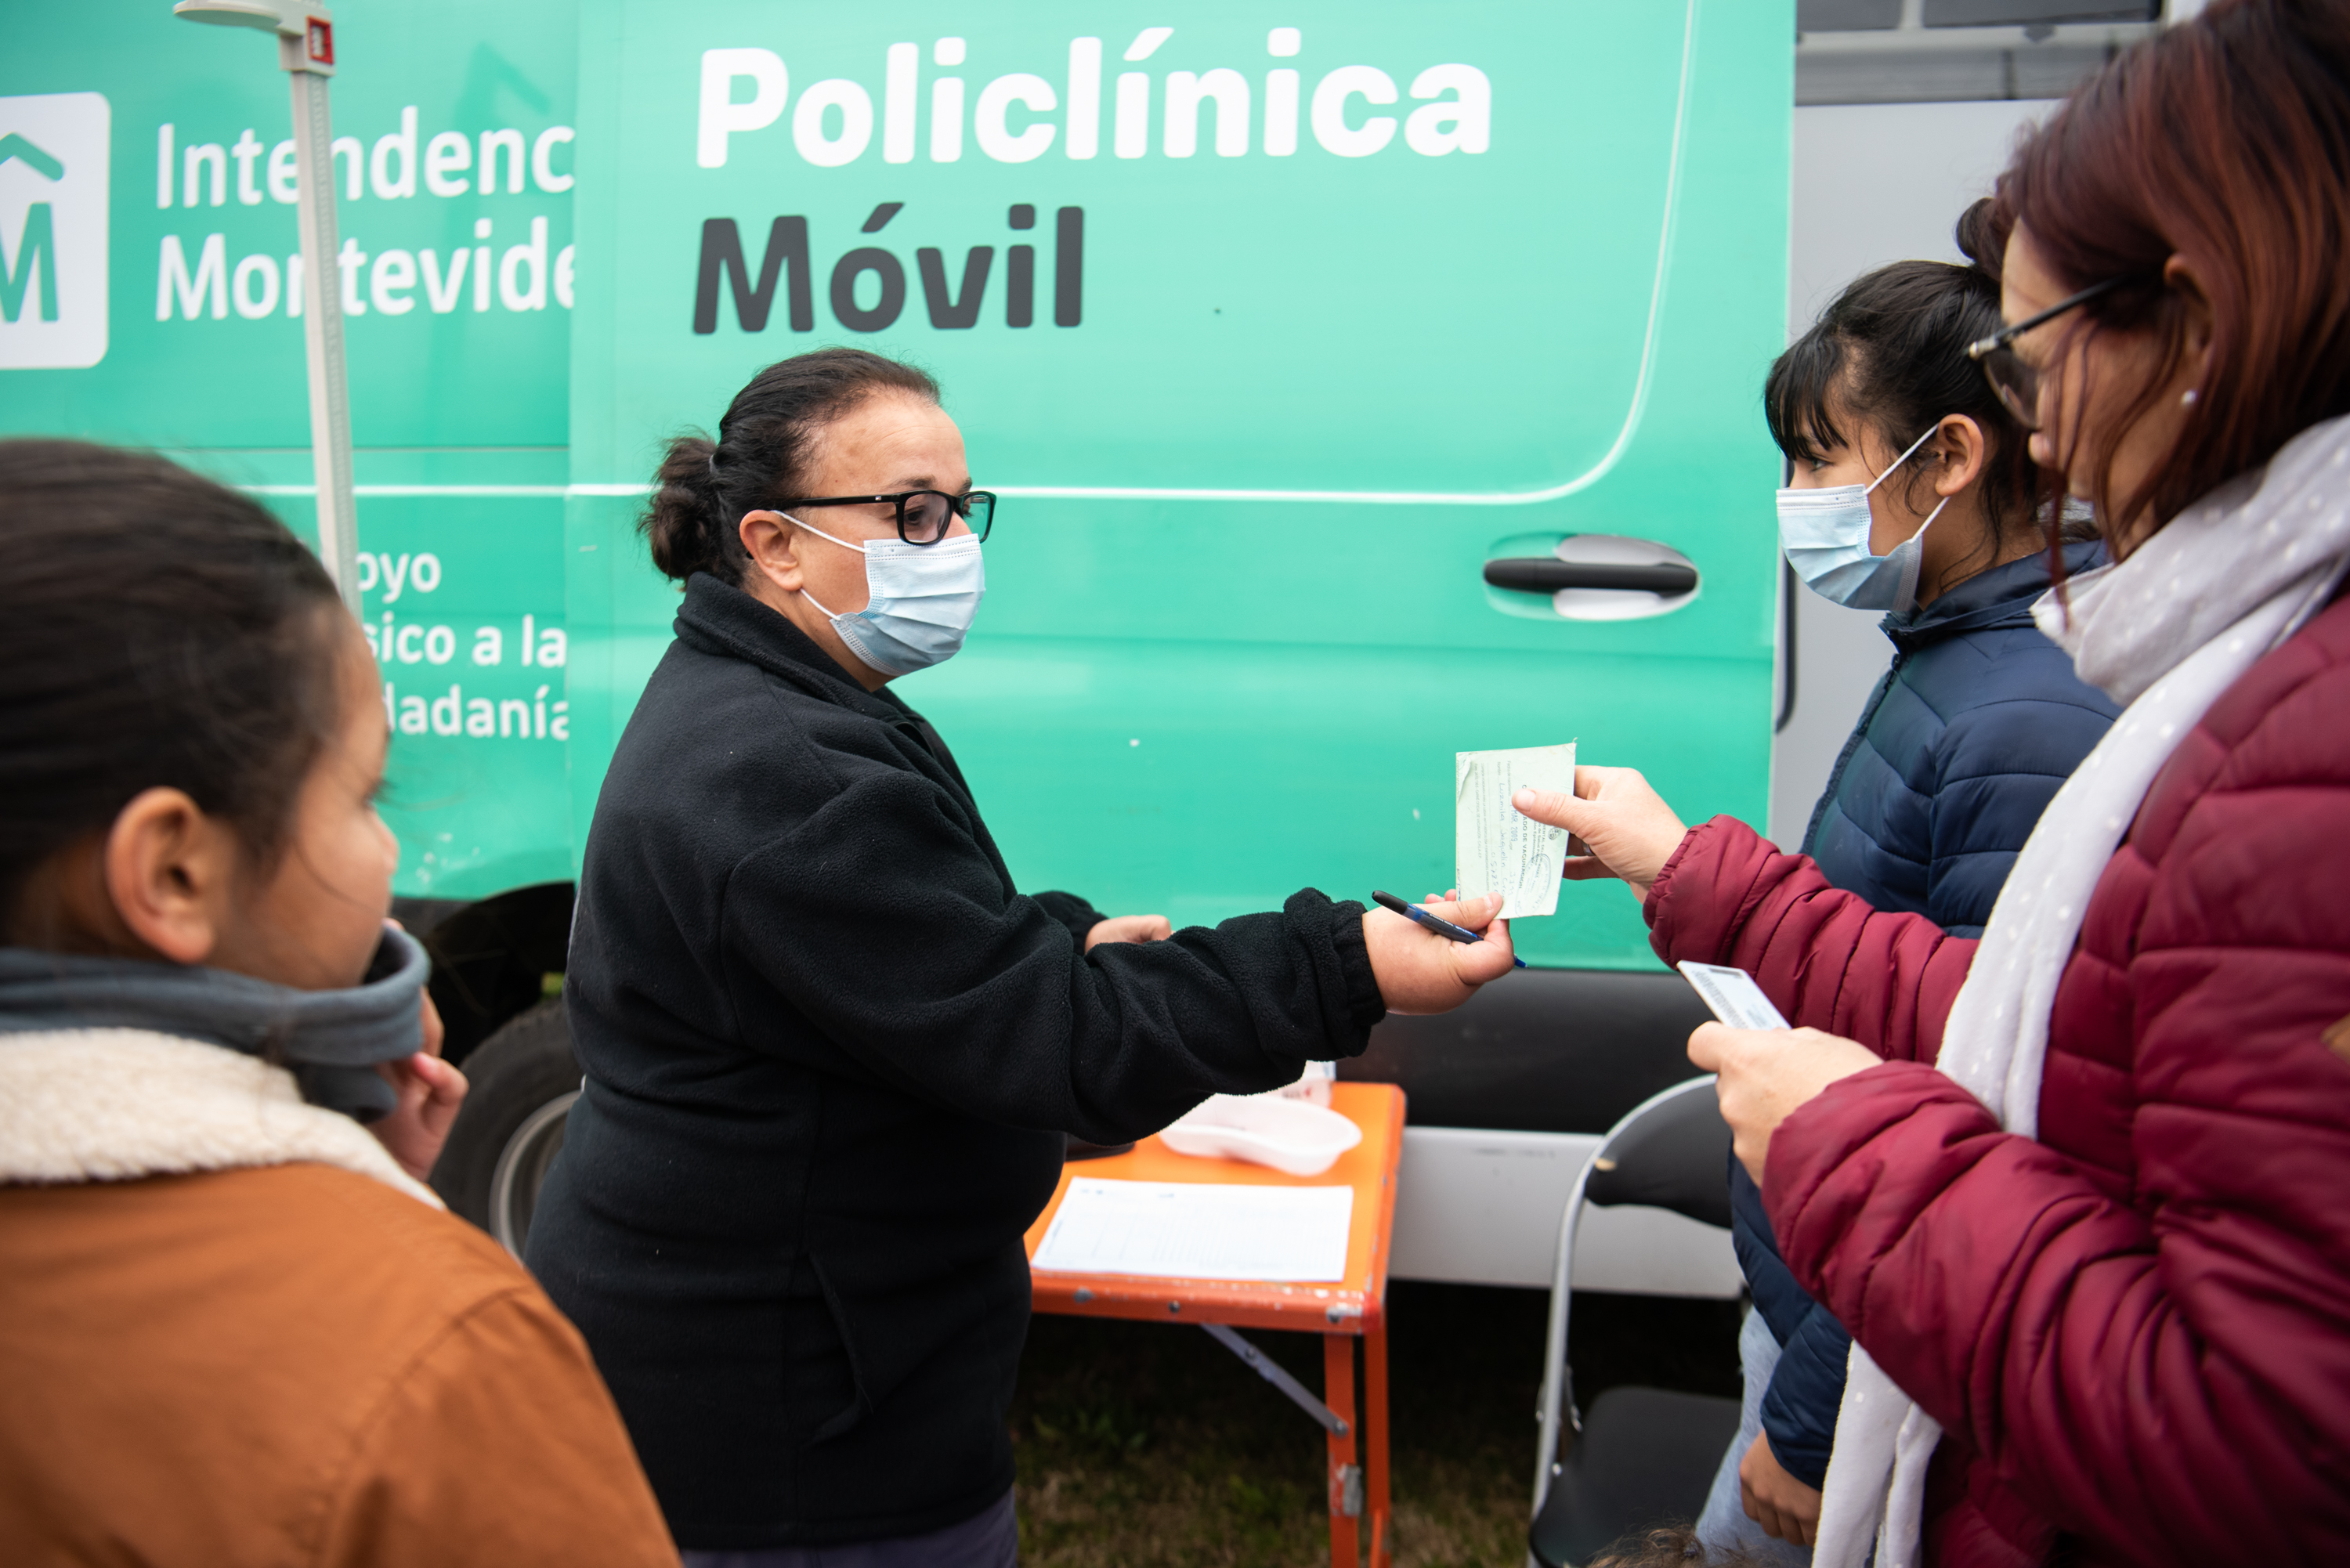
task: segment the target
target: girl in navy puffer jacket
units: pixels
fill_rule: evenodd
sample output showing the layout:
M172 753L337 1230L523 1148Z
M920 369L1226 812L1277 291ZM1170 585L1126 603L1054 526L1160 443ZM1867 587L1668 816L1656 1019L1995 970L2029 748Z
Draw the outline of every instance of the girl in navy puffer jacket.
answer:
M1984 266L1907 261L1856 279L1773 368L1764 394L1771 430L1790 460L1792 485L1783 505L1790 558L1815 589L1842 603L1889 609L1882 626L1896 652L1841 753L1802 846L1829 883L1884 909L1922 914L1958 936L1980 935L2013 860L2054 794L2104 734L2118 711L2033 624L2029 607L2050 587L2050 566L2023 440L1964 349L2001 327L1999 283ZM1699 1532L1710 1545L1742 1544L1771 1562L1807 1563L1845 1378L1850 1335L1798 1286L1782 1260L1753 1182L1732 1160L1733 1237L1756 1304L1741 1344L1748 1381L1745 1420L1720 1470ZM2103 547L2087 539L2062 546L2067 575L2098 565ZM1960 224L1960 244L1970 250L1980 209ZM1842 501L1843 550L1825 522ZM1846 484L1868 487L1862 497L1819 493Z

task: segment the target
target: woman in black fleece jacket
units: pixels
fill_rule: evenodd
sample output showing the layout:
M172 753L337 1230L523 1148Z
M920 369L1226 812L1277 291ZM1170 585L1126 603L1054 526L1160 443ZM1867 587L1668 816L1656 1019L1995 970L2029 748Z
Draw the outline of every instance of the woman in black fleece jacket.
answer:
M746 1552L773 1565L806 1561L802 1549L870 1542L887 1563L999 1564L1014 1559L1006 1415L1030 1304L1022 1233L1054 1191L1066 1133L1105 1143L1151 1133L1211 1092L1257 1092L1296 1078L1305 1060L1357 1054L1384 1011L1440 1011L1510 967L1507 932L1461 947L1391 915L1302 890L1281 910L1170 934L1157 916L1108 920L1072 894L1020 895L937 732L884 688L889 676L953 651L976 595L907 599L904 569L947 566L970 548L922 554L971 530L941 502L837 504L836 497L969 490L960 435L922 373L855 349L825 349L770 367L733 400L718 440L675 442L645 526L658 566L687 583L675 633L615 753L588 840L566 993L586 1083L529 1238L529 1263L588 1339L686 1555ZM1444 909L1475 927L1485 907Z

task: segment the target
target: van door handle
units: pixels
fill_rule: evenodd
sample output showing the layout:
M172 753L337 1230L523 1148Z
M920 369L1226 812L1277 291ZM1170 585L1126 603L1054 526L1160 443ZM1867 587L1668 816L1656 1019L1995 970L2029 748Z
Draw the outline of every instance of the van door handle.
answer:
M1545 594L1571 588L1644 591L1668 597L1690 594L1698 587L1699 576L1694 567L1677 564L1637 565L1570 561L1544 557L1516 557L1488 560L1483 566L1483 581L1495 587Z

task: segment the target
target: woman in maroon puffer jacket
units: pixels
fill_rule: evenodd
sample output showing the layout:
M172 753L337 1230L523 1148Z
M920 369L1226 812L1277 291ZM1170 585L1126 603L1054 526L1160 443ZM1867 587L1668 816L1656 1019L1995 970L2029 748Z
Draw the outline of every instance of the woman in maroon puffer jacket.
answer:
M2020 150L1999 188L2011 342L1985 358L2034 435L2033 456L2094 504L2116 561L2041 607L2042 625L2126 711L2043 816L1980 942L1949 938L1922 917L1878 913L1727 817L1689 831L1630 770L1579 769L1577 798L1521 795L1527 814L1576 832L1595 853L1568 875L1622 876L1642 897L1660 955L1746 967L1799 1028L1792 1033L1701 1028L1693 1038L1797 1278L1853 1330L1858 1346L1828 1477L1818 1562L1986 1565L2350 1563L2350 9L2336 0L2240 0L2124 55Z

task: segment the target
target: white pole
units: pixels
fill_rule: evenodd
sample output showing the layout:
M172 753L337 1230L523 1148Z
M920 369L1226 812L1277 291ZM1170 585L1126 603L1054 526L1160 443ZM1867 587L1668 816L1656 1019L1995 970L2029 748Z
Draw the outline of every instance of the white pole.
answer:
M280 36L281 63L289 76L296 157L300 243L304 269L304 314L319 554L353 618L361 615L356 565L357 524L353 486L353 453L346 364L328 77L333 67L310 61L307 38Z
M280 0L178 0L173 13L192 21L274 31L278 40L280 67L289 74L296 164L303 299L319 555L345 605L356 618L361 613L356 567L357 524L353 487L353 460L345 353L328 90L336 62L331 16L327 8Z

